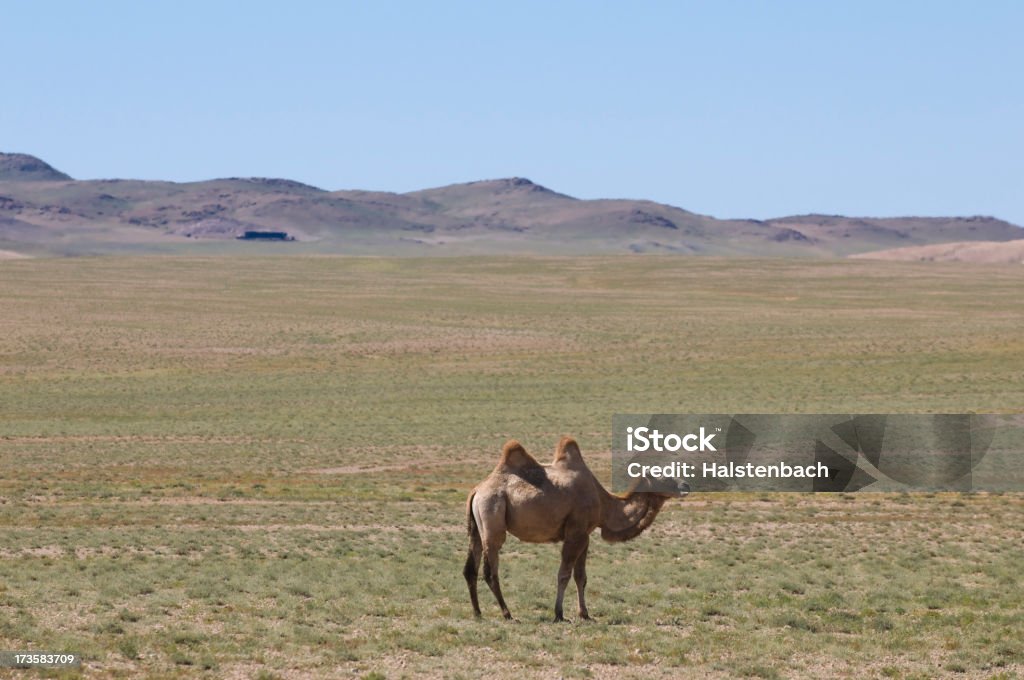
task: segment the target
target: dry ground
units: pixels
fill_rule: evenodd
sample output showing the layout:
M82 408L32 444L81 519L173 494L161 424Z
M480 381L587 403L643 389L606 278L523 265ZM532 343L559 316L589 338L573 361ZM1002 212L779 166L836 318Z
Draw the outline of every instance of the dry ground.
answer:
M1019 265L1024 264L1024 239L1001 242L986 241L976 242L959 242L890 249L865 253L853 256L855 258L895 261L954 262L965 262L981 264Z
M1019 495L703 495L672 504L646 535L627 545L594 544L590 564L592 624L549 625L558 549L509 542L503 563L505 593L520 624L505 624L487 593L484 620L473 621L461 574L465 493L490 470L503 440L514 435L543 458L563 432L577 435L591 464L606 477L611 414L618 412L1024 412L1024 305L1021 269L859 262L728 261L646 258L389 260L352 258L19 260L0 264L0 649L80 650L86 677L239 677L436 676L649 677L1015 677L1024 670L1024 600L1019 579L1024 533L1024 499Z

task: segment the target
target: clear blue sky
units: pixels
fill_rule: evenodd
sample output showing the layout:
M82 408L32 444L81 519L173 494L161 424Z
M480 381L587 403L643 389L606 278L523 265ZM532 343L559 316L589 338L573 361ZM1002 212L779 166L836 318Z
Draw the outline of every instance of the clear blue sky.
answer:
M522 176L575 196L649 198L720 217L767 217L806 212L882 215L992 214L1024 225L1024 3L1020 2L481 2L24 2L4 2L1 31L6 67L0 80L0 150L31 152L78 178L124 177L186 181L224 176L275 176L296 179L329 189L362 188L403 191L483 178Z

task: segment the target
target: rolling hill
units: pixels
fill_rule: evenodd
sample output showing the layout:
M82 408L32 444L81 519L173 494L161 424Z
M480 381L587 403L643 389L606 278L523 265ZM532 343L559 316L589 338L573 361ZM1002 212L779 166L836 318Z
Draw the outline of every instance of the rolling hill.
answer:
M804 215L765 220L718 219L650 201L618 199L580 200L519 178L478 181L401 194L353 190L329 191L282 178L229 178L187 183L131 180L74 180L41 160L25 154L0 154L0 250L33 255L65 255L122 253L235 253L266 252L422 255L526 253L574 254L647 252L732 256L830 257L938 243L1021 239L1021 228L993 217L936 217L858 218L823 215ZM247 232L286 232L294 242L251 242L238 239Z
M58 171L48 164L31 155L16 153L0 153L0 181L52 181L71 180L70 176Z

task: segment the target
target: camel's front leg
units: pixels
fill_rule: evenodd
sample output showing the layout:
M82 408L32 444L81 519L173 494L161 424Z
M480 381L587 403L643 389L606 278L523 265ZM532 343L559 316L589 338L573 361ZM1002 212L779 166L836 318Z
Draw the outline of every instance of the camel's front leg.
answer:
M573 575L577 587L579 607L579 617L583 620L589 620L589 614L585 602L585 590L587 582L586 565L586 561L589 545L589 536L587 541L575 564Z
M587 549L590 538L584 533L582 536L567 536L563 545L561 565L558 573L557 590L554 622L564 621L563 612L563 606L564 594L575 565L581 553Z

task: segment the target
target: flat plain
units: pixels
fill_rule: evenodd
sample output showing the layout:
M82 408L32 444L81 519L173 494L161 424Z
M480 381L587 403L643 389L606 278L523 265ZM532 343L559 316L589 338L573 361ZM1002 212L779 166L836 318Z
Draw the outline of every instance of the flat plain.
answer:
M575 435L597 474L607 480L612 414L636 412L1024 412L1024 267L855 261L736 260L622 255L603 258L96 258L3 260L0 269L0 648L82 652L82 671L35 671L43 677L499 677L1017 677L1024 672L1024 498L1019 494L705 494L669 504L650 530L630 544L592 543L588 600L595 622L550 623L558 548L509 541L502 552L503 589L518 623L505 623L485 588L482 620L473 620L461 571L465 551L464 504L467 491L492 469L503 441L514 436L545 460L562 434Z

